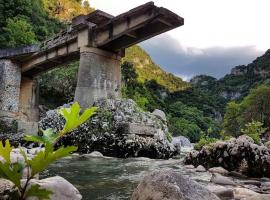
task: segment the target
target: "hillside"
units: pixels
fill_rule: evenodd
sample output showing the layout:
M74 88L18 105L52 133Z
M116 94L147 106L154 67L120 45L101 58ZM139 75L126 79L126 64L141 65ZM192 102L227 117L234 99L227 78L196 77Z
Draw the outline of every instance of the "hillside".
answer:
M188 83L184 81L180 78L170 73L168 73L163 70L157 65L153 62L151 58L142 48L137 45L131 47L126 50L126 55L122 62L127 61L133 63L135 67L136 71L138 75L138 81L140 82L144 82L148 80L155 80L159 85L163 86L171 92L173 92L183 90L190 86Z

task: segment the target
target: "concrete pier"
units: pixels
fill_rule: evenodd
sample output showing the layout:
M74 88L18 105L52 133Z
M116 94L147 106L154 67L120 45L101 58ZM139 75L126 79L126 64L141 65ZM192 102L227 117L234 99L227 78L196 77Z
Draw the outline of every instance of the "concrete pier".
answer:
M95 101L101 98L121 98L121 70L120 66L121 58L118 54L107 51L102 50L97 48L81 47L80 52L80 65L78 75L77 85L75 95L75 99L83 108L87 108L93 105L94 101Z

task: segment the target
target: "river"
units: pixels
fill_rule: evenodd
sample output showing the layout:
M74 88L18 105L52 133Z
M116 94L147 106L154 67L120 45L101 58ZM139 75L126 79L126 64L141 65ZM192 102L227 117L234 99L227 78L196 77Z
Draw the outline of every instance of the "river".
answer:
M210 178L210 174L206 173L199 173L185 169L182 164L182 158L166 160L156 160L145 158L130 158L126 159L110 158L80 158L77 156L60 160L49 167L41 176L45 177L57 175L62 176L76 186L82 195L84 200L123 200L130 199L131 194L145 174L154 170L167 169L172 169L190 177L202 183L208 182Z

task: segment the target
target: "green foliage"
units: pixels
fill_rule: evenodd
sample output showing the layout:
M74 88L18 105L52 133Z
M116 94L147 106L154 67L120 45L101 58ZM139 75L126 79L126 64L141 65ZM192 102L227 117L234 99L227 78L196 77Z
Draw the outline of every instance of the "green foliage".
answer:
M7 35L7 45L10 47L20 46L28 44L32 44L36 42L36 36L31 25L24 19L12 18L14 19L8 19L7 22L7 26L3 28Z
M43 4L43 0L0 0L0 44L1 48L19 46L19 45L32 44L33 42L45 40L48 37L55 33L59 32L59 30L65 26L65 25L50 17L45 9Z
M45 149L36 154L32 159L28 159L25 152L21 149L20 153L24 158L24 162L20 163L12 163L10 157L11 152L12 148L8 140L5 142L5 146L1 141L0 146L0 156L5 160L0 163L0 177L7 179L13 182L19 190L20 194L20 199L23 200L29 197L36 197L41 200L44 199L48 199L53 192L42 189L36 185L29 186L29 181L34 178L35 175L41 172L49 166L50 164L59 159L68 156L72 152L76 151L77 147L73 146L61 147L55 150L55 145L60 138L66 134L69 133L87 120L93 115L95 114L97 108L93 107L94 108L86 109L80 116L80 107L78 103L74 103L70 108L60 108L59 113L65 118L66 122L64 128L58 133L54 133L52 129L42 130L42 135L34 136L36 135L28 135L24 137L26 141L36 142L44 145ZM25 184L22 187L21 182L24 169L27 169L28 173Z
M94 115L97 109L96 107L93 107L85 110L81 116L80 113L80 107L78 103L76 102L69 108L61 108L59 111L60 114L65 118L66 122L66 123L63 129L60 133L60 136L62 136L70 132L85 122L90 116Z
M29 190L28 189L25 197L26 198L31 197L35 197L39 199L40 200L45 200L50 199L50 195L54 194L52 192L45 189L40 188L40 186L38 185L32 185Z
M261 134L265 132L268 129L264 128L263 127L263 123L262 123L258 121L253 121L251 122L247 124L246 124L244 129L241 129L241 131L242 133L247 135L249 136L253 139L256 144L259 144L260 142L260 138Z
M270 108L270 98L269 100L270 92L270 86L265 85L261 85L256 88L251 90L249 95L244 98L240 103L231 102L227 105L223 124L223 128L225 135L228 135L236 137L241 135L241 129L247 129L246 124L253 125L259 125L253 121L257 121L261 122L264 127L270 128L270 116L269 112ZM253 137L258 141L258 135Z
M252 122L250 121L253 120L259 121L263 123L265 127L270 127L270 97L270 86L265 85L261 85L256 88L251 90L249 95L246 97L244 99L241 103L242 109L241 116L243 119L244 123Z
M235 137L236 137L242 134L240 133L242 122L240 115L241 109L241 105L233 101L233 102L228 103L227 107L226 107L224 119L223 125L224 135L229 135Z
M199 151L200 150L201 150L203 146L208 147L212 145L210 144L217 142L218 140L219 139L203 136L205 137L202 137L199 141L199 142L194 145L194 149Z

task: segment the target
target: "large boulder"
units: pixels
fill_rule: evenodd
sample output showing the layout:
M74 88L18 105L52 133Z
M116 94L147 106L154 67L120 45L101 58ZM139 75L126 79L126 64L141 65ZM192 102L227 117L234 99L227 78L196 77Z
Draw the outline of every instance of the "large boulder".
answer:
M158 200L220 200L216 195L212 193L207 189L196 182L190 179L183 176L179 173L171 171L155 171L148 175L143 179L135 190L130 200L151 200L149 199Z
M227 141L219 141L210 145L211 146L204 147L199 151L193 151L188 154L185 159L185 164L191 164L195 166L202 165L207 169L220 166L230 171L235 171L235 170L250 176L265 176L270 177L270 150L266 147L255 144L253 140L249 136L243 135L237 138L233 138Z
M52 192L54 193L50 196L50 200L81 200L82 198L81 194L79 192L73 185L63 178L59 176L54 176L56 177L52 177L40 180L34 179L31 180L29 185L38 185L42 188ZM30 197L25 200L37 200L37 198L35 197Z
M70 134L63 138L58 145L62 144L67 145L77 145L79 153L89 153L95 151L100 151L104 156L121 157L139 157L162 158L169 158L176 154L176 148L167 140L168 133L169 134L166 122L151 113L142 111L133 100L127 99L121 99L117 100L111 99L104 99L96 102L95 106L99 107L97 114ZM41 120L39 124L42 129L51 128L55 129L55 131L60 130L64 124L64 119L60 116L56 110L51 110L46 113L46 117Z

